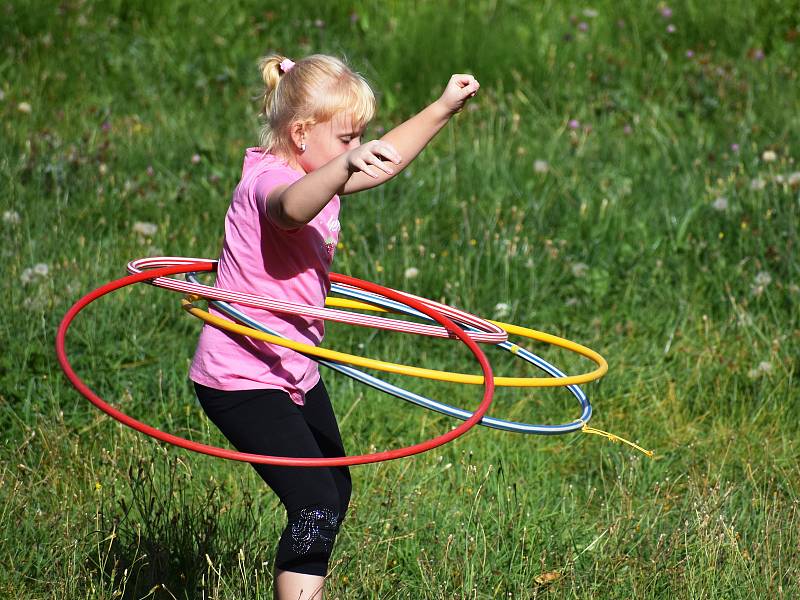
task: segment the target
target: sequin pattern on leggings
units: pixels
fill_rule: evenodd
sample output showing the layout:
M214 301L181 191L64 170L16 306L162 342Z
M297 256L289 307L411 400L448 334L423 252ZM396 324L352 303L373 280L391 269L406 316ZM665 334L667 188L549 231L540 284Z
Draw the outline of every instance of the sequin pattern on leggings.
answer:
M338 525L338 513L329 509L307 508L301 510L296 521L291 524L291 534L293 542L293 550L298 554L306 554L311 548L313 544L319 540L326 551L330 550Z

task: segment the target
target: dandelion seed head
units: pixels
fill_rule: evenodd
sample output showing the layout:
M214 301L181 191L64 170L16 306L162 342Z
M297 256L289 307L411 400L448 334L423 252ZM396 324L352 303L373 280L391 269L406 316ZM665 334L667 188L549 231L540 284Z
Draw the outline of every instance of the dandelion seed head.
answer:
M762 153L762 160L765 162L774 162L777 158L777 153L771 150L767 150Z
M507 303L500 302L495 305L494 310L494 318L501 319L508 317L510 314L511 306Z
M580 262L576 262L571 267L571 271L574 277L580 278L585 276L589 269L589 267L586 263Z
M18 212L13 210L7 210L3 212L3 222L14 225L21 223L21 218Z
M534 161L533 169L534 167L534 172L539 173L547 173L549 170L549 164L546 160L538 159Z
M716 198L712 205L713 208L718 211L723 212L727 210L729 206L727 197L721 196Z
M138 234L147 237L152 237L157 232L158 228L156 224L147 222L135 222L133 226L133 231Z

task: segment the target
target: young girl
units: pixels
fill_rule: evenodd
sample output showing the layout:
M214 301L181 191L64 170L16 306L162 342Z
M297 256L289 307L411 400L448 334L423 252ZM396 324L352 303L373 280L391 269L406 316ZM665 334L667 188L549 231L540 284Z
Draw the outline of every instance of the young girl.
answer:
M398 175L480 87L471 75L453 75L439 99L380 139L361 144L363 130L374 114L375 98L367 82L334 56L312 55L296 62L274 54L261 60L260 66L265 86L263 108L265 120L260 147L246 149L241 177L225 219L225 236L215 286L321 307L330 288L329 271L338 241L340 196L375 187ZM190 371L202 408L236 448L242 452L297 457L333 457L345 455L336 419L315 361L293 351L204 326ZM320 599L334 540L347 510L352 489L348 468L305 468L253 465L259 474L280 498L289 519L278 544L275 566L275 599ZM323 323L319 320L243 307L250 315L288 338L317 345L323 337Z

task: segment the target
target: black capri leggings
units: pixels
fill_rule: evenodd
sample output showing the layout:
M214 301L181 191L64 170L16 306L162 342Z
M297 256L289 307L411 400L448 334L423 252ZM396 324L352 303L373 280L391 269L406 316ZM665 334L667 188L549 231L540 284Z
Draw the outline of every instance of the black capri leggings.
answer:
M294 457L337 457L345 455L337 423L324 383L321 381L306 394L304 406L296 405L284 391L272 389L262 389L235 391L221 391L195 383L195 390L202 407L212 421L239 451L259 454ZM326 574L333 543L348 506L352 487L348 467L293 467L253 464L259 475L276 493L286 509L288 521L279 541L275 564L277 569L322 576Z

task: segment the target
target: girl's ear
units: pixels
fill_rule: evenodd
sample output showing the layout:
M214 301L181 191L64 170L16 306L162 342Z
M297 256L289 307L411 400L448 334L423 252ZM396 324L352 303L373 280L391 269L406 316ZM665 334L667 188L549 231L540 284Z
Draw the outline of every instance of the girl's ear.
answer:
M298 150L305 144L306 140L305 139L309 129L309 123L300 120L292 122L290 126L290 135L295 149Z

